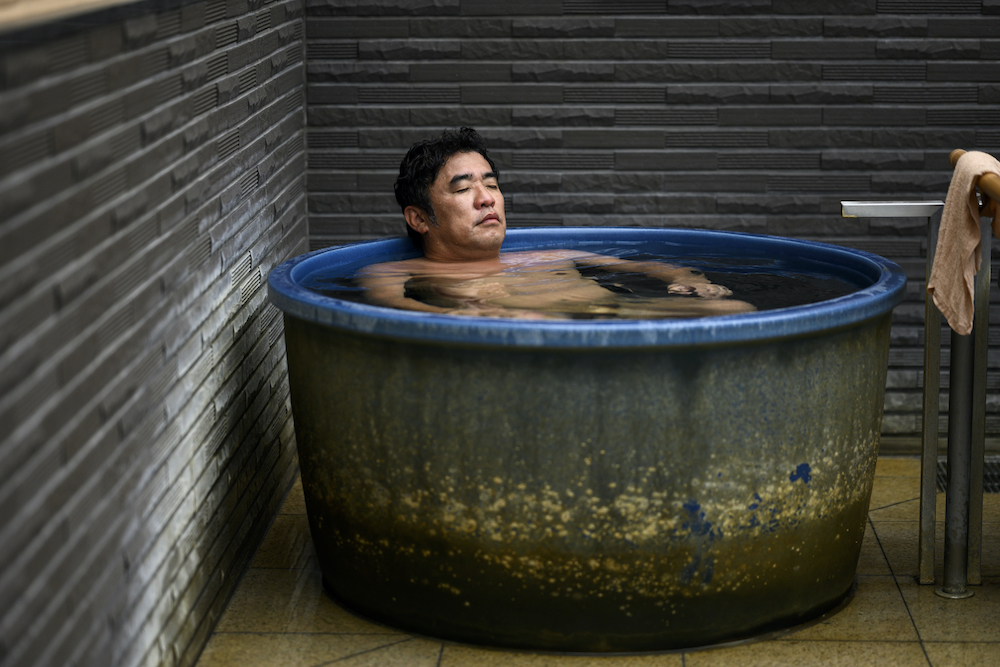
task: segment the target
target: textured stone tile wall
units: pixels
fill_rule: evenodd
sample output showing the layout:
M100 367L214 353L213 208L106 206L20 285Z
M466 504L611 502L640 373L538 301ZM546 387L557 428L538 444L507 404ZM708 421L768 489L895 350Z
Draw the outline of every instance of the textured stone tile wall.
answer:
M896 312L883 445L910 447L919 428L925 231L923 219L841 219L841 199L943 200L950 179L949 152L956 147L1000 152L1000 4L993 0L544 0L501 2L482 0L306 0L310 247L402 233L402 222L390 190L400 158L410 144L447 126L473 125L488 139L499 164L511 225L624 225L693 227L765 233L828 241L879 253L903 264L911 278L908 301ZM1000 378L990 375L989 434L1000 435Z
M291 481L296 467L280 313L267 304L264 282L271 266L306 249L303 0L163 0L142 2L0 35L0 664L21 665L192 665Z

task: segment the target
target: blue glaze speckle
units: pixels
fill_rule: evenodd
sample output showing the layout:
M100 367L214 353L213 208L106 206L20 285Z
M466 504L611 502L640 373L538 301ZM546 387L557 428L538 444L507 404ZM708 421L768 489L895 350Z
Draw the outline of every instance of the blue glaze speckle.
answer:
M790 476L789 478L792 483L801 479L807 485L811 480L811 469L808 463L801 463Z

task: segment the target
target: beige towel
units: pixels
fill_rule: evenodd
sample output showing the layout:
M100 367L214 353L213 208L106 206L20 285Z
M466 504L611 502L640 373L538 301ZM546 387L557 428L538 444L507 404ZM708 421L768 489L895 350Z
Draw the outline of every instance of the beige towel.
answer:
M979 177L986 173L994 173L1000 176L1000 163L989 154L972 151L961 156L956 164L944 206L934 262L927 286L927 291L952 328L959 334L967 335L971 332L974 313L974 282L981 263L981 249L980 214L974 187ZM999 221L994 220L994 233Z

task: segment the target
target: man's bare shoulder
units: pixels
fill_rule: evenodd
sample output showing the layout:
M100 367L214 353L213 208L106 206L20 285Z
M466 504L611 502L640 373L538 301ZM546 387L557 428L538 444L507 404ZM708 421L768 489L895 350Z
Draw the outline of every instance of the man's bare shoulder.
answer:
M427 277L471 278L494 274L502 272L504 266L499 257L461 262L444 262L421 257L381 263L365 266L355 274L362 280L392 280Z
M520 265L545 264L554 264L562 262L597 265L602 264L613 264L623 261L612 255L602 255L584 250L577 250L570 248L548 248L543 250L524 250L517 252L502 253L501 257L508 263Z
M550 264L564 262L574 262L593 257L603 257L589 252L570 249L543 249L539 250L533 250L506 252L501 254L501 260L506 264L511 265L524 266L538 264Z
M363 267L357 271L359 276L366 276L370 277L392 275L415 275L426 273L433 272L440 263L431 261L423 257L418 257L409 259L392 261L373 264Z

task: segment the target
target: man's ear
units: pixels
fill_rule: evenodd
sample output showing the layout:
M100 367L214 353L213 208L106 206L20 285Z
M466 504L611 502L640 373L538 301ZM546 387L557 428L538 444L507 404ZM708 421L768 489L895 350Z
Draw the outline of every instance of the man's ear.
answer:
M429 217L423 209L412 205L406 207L403 212L404 219L407 225L422 235L427 232L430 225Z

